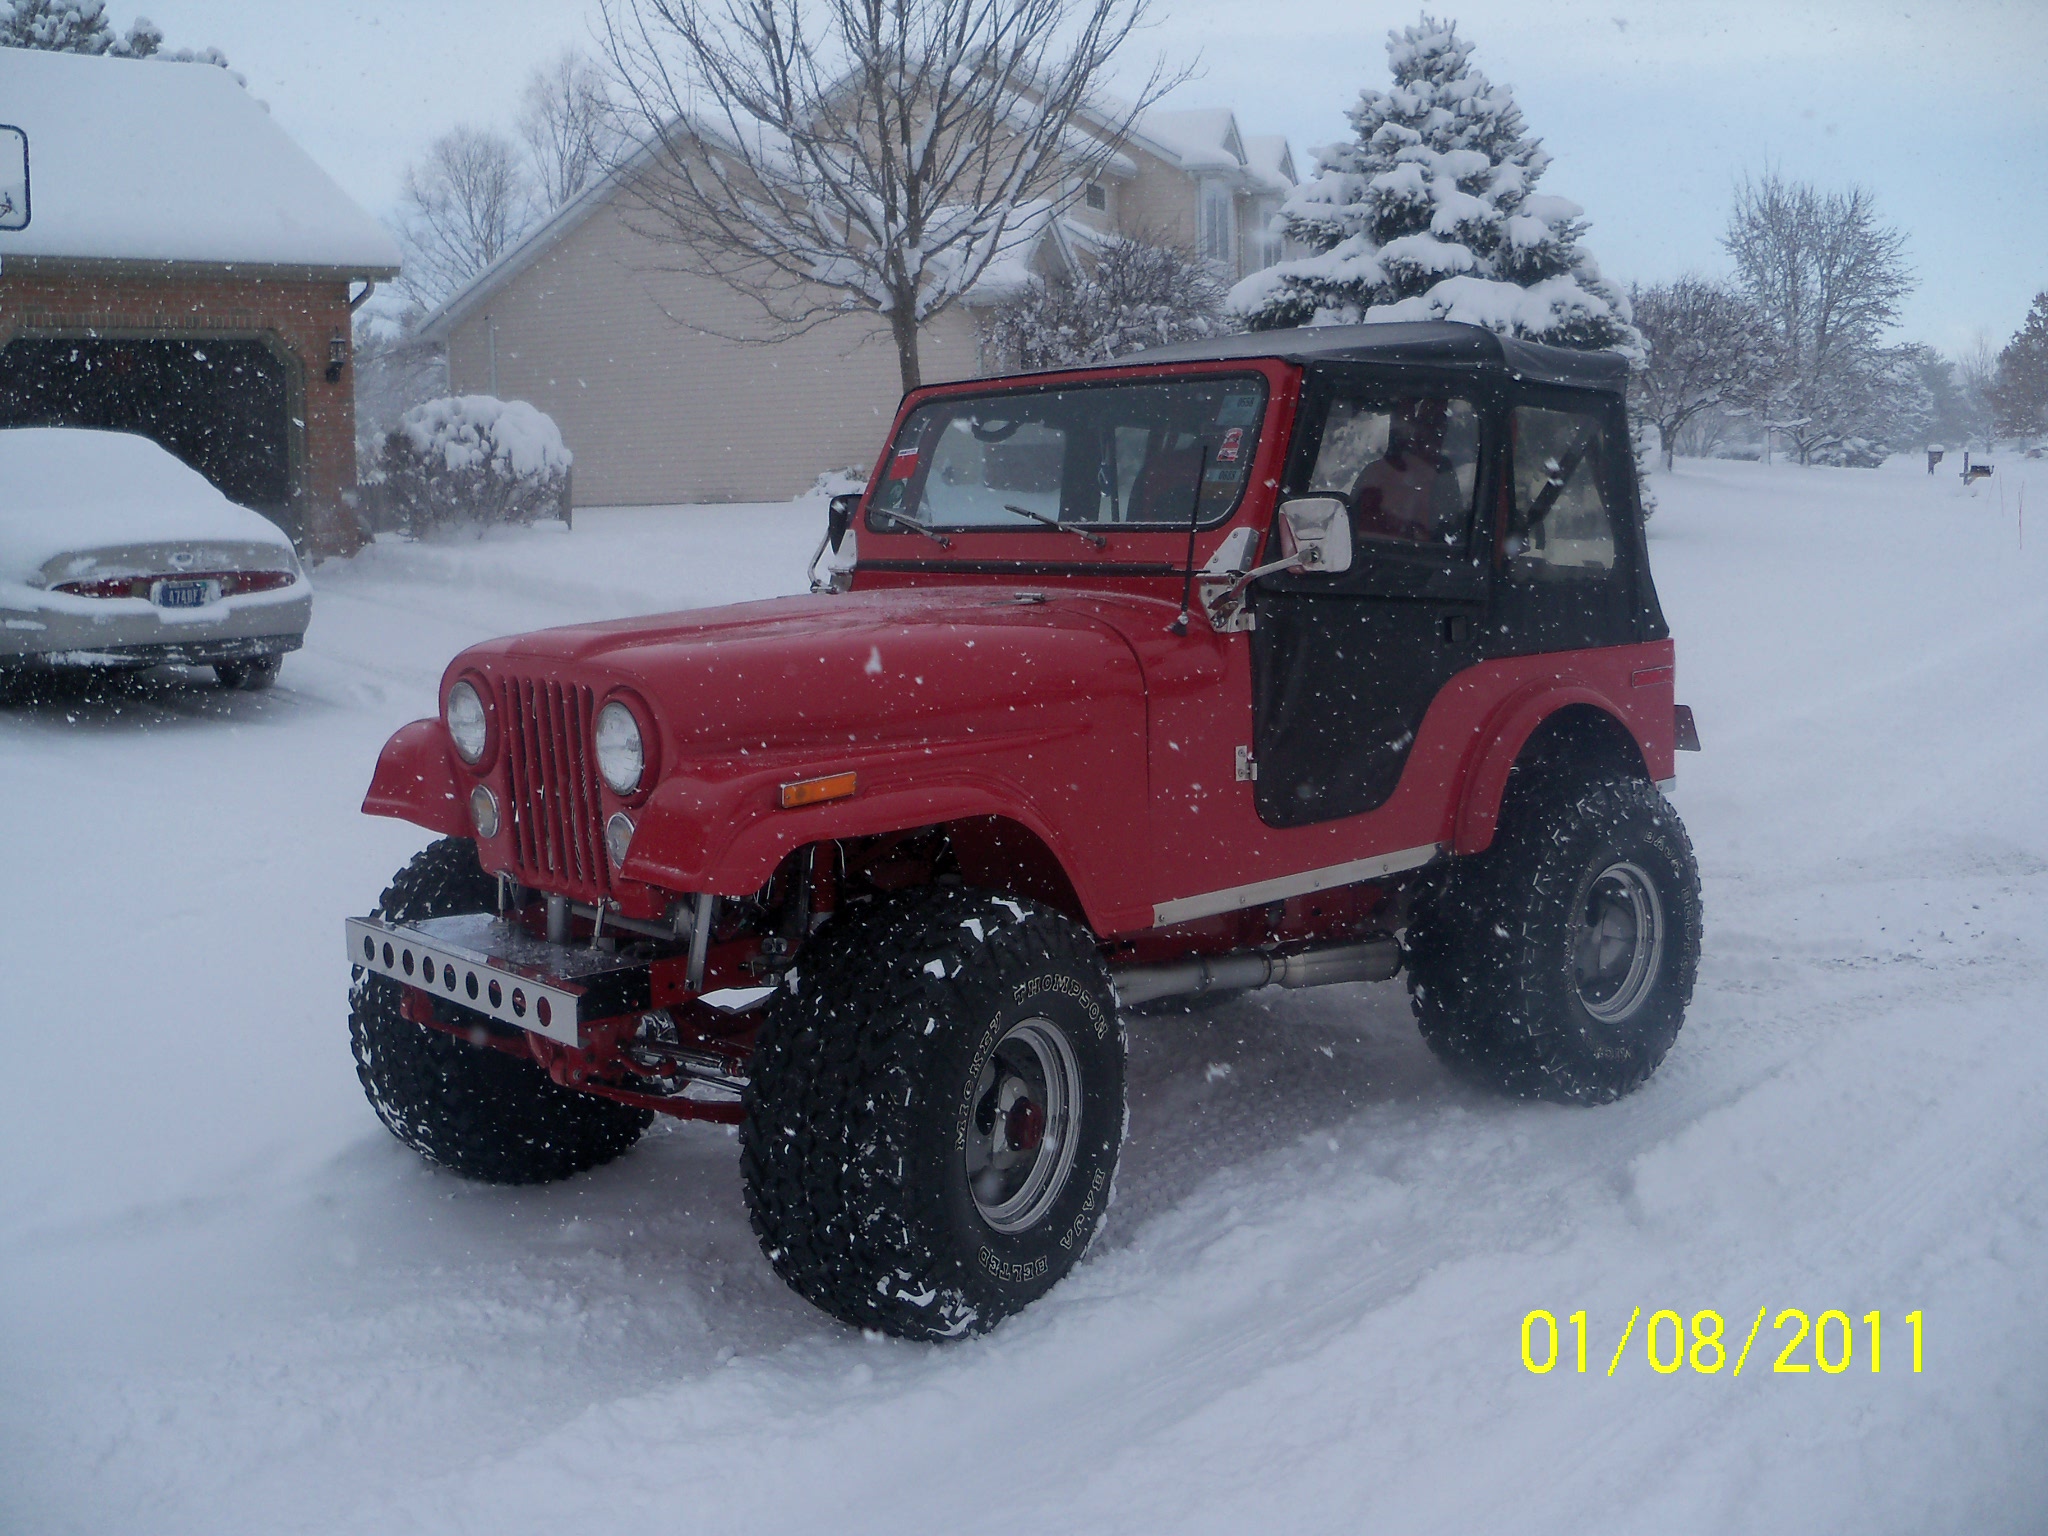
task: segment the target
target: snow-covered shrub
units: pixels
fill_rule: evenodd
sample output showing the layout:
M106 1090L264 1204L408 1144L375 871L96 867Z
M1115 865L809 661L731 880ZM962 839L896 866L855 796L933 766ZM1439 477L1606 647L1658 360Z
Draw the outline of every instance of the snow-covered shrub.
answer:
M527 402L471 395L432 400L407 411L385 438L379 496L387 523L411 534L457 524L528 524L538 518L566 516L573 459L552 419Z
M823 500L839 494L865 491L869 471L861 466L849 466L844 468L825 471L819 474L811 487L793 499L800 500L816 499Z
M1229 333L1238 328L1223 312L1225 292L1208 263L1194 253L1175 246L1132 239L1110 239L1103 244L1089 270L1072 277L1050 280L1035 277L1020 293L996 309L984 328L988 342L999 355L1026 369L1102 363L1146 348Z
M1455 25L1427 18L1388 35L1393 90L1365 90L1349 113L1357 139L1318 150L1319 172L1295 191L1281 210L1287 236L1314 253L1245 277L1230 293L1230 303L1254 331L1308 324L1428 320L1467 321L1527 340L1642 355L1627 301L1578 242L1587 227L1579 205L1534 190L1551 159L1526 128L1513 94L1469 66L1472 45L1458 37Z

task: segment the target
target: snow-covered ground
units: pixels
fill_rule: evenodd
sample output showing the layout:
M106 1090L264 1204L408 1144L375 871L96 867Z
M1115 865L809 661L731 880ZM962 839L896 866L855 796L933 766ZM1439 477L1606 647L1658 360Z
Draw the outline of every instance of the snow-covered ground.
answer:
M1953 476L1686 462L1659 482L1654 557L1707 752L1682 761L1678 798L1704 867L1708 943L1690 1023L1660 1074L1631 1100L1590 1112L1499 1101L1456 1086L1424 1052L1397 986L1258 995L1206 1017L1147 1021L1136 1030L1130 1144L1106 1235L1071 1281L991 1337L940 1350L854 1336L781 1288L746 1230L731 1138L718 1128L661 1126L621 1164L546 1190L481 1189L429 1169L378 1127L356 1088L346 1042L339 929L425 835L355 810L387 731L430 710L439 669L459 645L512 628L791 590L816 535L821 507L605 513L479 543L391 546L318 570L314 630L271 695L224 695L173 674L0 713L0 797L8 891L0 924L0 1531L38 1532L1116 1531L2037 1532L2048 1527L2048 1320L2039 1292L2048 1227L2048 468L2010 463L1968 495ZM1846 1373L1773 1374L1769 1323L1737 1380L1731 1358L1758 1308L1838 1309L1859 1322ZM1640 1324L1612 1377L1607 1362L1634 1307L1727 1315L1731 1363L1712 1376L1650 1369ZM1524 1369L1519 1327L1531 1308L1588 1315L1588 1371ZM1862 1317L1884 1314L1883 1369L1872 1375ZM1924 1315L1924 1369L1913 1374L1907 1312ZM2036 525L2021 538L2016 506L2029 467Z

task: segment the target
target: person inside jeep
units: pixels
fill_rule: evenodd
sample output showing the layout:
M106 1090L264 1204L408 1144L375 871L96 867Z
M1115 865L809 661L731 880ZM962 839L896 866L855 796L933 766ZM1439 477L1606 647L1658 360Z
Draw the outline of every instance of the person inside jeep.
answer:
M1409 396L1387 403L1339 398L1330 403L1313 478L1315 490L1342 495L1351 506L1356 539L1421 544L1458 541L1470 504L1477 459L1477 419L1470 402L1438 396Z

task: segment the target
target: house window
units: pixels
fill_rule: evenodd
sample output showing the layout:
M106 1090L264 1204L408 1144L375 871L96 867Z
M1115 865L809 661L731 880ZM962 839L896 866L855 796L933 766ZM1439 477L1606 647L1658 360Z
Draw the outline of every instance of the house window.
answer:
M1085 201L1088 208L1099 211L1106 211L1108 205L1107 188L1100 183L1089 183L1085 190Z
M1227 270L1232 269L1235 243L1233 199L1229 188L1219 181L1204 181L1201 186L1200 215L1200 243L1203 256Z

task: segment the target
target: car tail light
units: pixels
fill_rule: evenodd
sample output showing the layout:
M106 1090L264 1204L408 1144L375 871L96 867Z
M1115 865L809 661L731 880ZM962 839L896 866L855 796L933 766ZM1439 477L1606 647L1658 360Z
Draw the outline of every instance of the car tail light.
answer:
M222 572L217 578L223 582L223 595L228 596L279 590L292 584L297 577L289 571Z
M269 571L171 572L159 576L127 576L57 584L53 590L71 595L94 598L149 597L153 580L162 579L217 581L223 597L278 590L290 586L297 578L292 571L273 570Z
M145 577L120 577L81 582L60 583L54 587L54 591L77 596L95 598L147 597L151 578Z

